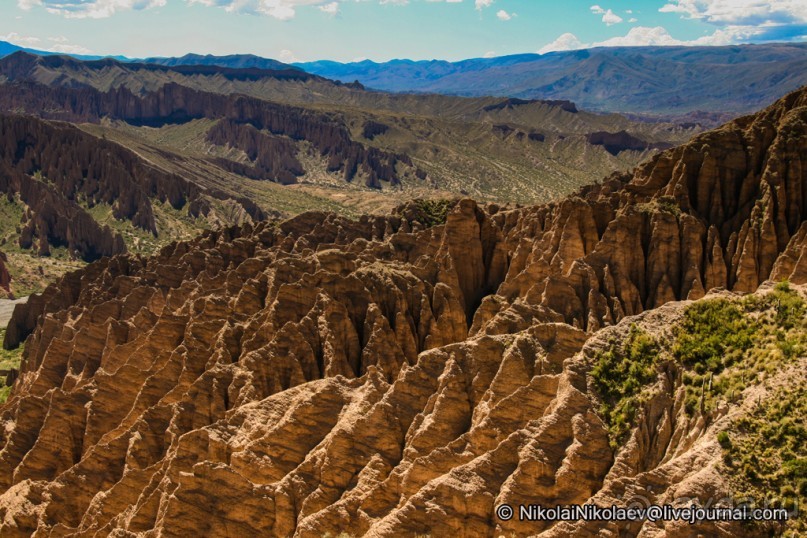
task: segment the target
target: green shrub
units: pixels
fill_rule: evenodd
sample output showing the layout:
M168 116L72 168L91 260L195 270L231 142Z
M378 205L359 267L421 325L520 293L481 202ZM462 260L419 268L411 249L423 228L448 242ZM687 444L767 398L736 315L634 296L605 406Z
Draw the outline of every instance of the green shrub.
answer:
M732 436L729 444L723 444L723 460L734 491L741 497L747 497L760 501L773 497L782 507L804 506L807 501L807 432L804 426L807 421L807 387L797 387L792 389L781 388L765 400L750 413L732 423ZM788 529L799 535L807 534L807 520L802 509L788 524Z
M676 329L676 341L673 347L673 355L685 365L693 368L698 373L718 371L729 365L731 360L737 358L737 352L744 352L753 345L756 330L753 323L748 319L742 309L734 302L724 299L717 299L697 303L687 308L682 321Z
M682 383L686 388L685 408L690 415L701 409L711 410L719 398L735 402L747 387L776 372L783 361L791 361L804 354L807 348L807 306L799 294L786 281L776 285L772 291L764 295L751 295L741 300L722 298L698 302L688 307L674 331L674 339L671 349L673 356L683 367Z
M425 221L423 224L429 227L445 224L447 220L447 216L450 211L455 205L455 201L451 200L430 200L417 200L416 203L420 210L423 212Z
M612 446L615 447L622 441L634 422L640 401L639 396L644 387L656 379L657 374L655 365L659 350L657 342L648 334L633 324L625 342L621 347L613 341L607 350L599 352L595 358L595 363L591 373L595 387L603 402L601 412L609 428L609 434Z

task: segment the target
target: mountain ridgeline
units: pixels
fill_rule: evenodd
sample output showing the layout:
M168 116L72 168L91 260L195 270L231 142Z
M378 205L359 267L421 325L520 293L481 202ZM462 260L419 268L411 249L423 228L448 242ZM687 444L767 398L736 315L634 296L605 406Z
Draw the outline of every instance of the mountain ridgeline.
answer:
M328 162L329 169L343 172L345 180L352 181L359 169L365 172L367 186L380 187L380 179L395 184L399 181L395 166L398 161L411 165L406 155L394 155L372 148L367 148L352 140L346 127L336 119L325 114L239 95L231 96L198 91L171 82L154 91L136 95L123 85L104 93L89 87L74 89L62 87L50 88L31 81L31 71L40 66L52 68L61 62L76 61L61 57L39 58L19 53L0 61L0 72L6 75L10 83L3 86L0 96L0 107L4 110L19 110L46 118L75 122L99 122L102 117L121 120L138 125L158 126L170 123L180 123L202 118L215 119L224 118L297 141L305 141L313 145ZM214 66L204 67L198 69L226 77L230 75L227 70ZM250 76L250 70L233 70L239 76ZM157 66L141 65L142 69L169 69ZM258 71L264 76L276 76L274 72ZM91 70L93 62L84 62ZM185 66L169 68L182 70ZM292 146L286 145L288 154ZM308 75L297 73L301 78Z
M250 61L235 68L206 65L160 65L113 60L82 61L64 56L40 56L18 52L0 59L0 108L11 126L3 165L15 171L2 184L9 203L0 215L9 225L0 241L9 241L31 255L88 261L126 251L150 254L173 238L189 238L203 229L257 221L268 215L292 215L308 209L332 209L353 215L369 209L383 213L406 198L469 195L500 202L554 199L613 170L625 170L663 148L688 139L699 127L632 122L621 116L591 114L566 101L430 96L399 96L366 91L360 86L333 82L288 66ZM63 146L48 143L48 135L57 141L69 135L71 141ZM63 172L74 151L83 156ZM118 165L101 164L108 153ZM22 258L14 267L26 266ZM28 137L32 148L24 150Z
M342 64L337 62L321 61L294 64L308 72L337 80L358 81L370 88L398 92L429 92L470 96L493 95L532 99L567 99L588 110L635 113L650 117L674 117L713 122L753 111L807 83L807 46L803 43L694 47L683 46L605 47L571 51L472 59L457 62L396 60L380 63L369 61Z
M247 54L217 56L211 55L187 54L181 57L156 57L144 59L142 63L163 65L172 67L185 65L200 66L216 66L237 69L249 69L251 68L263 70L280 71L295 70L302 71L300 68L271 59L263 58L255 55Z
M327 212L308 212L282 222L269 221L207 232L192 241L172 243L153 257L117 255L70 274L15 310L4 346L25 345L20 377L0 415L0 517L9 536L82 534L323 536L344 531L367 536L537 534L556 537L611 531L632 537L650 534L756 535L763 530L738 522L566 522L505 520L495 517L495 507L504 504L631 503L634 496L659 505L684 496L704 500L730 494L733 488L716 434L738 415L727 412L783 398L776 390L804 384L804 354L772 352L779 366L768 385L743 376L743 390L715 408L706 406L706 376L676 355L651 367L642 381L602 379L623 348L637 355L664 348L662 337L694 315L681 299L708 309L737 300L730 292L753 292L767 279L791 281L745 303L757 309L748 319L771 320L783 338L804 338L802 285L807 279L807 88L790 94L753 116L746 116L661 153L629 173L619 173L551 204L512 208L465 199L448 203L409 202L390 215L349 219ZM264 126L277 119L238 99L223 102L225 119L247 118ZM101 98L97 105L149 118L160 101ZM283 150L251 131L235 134L247 152L259 144ZM633 387L630 401L609 401L608 381ZM191 115L217 100L207 96L185 110ZM689 405L693 382L701 390L700 405ZM625 410L621 423L613 424L611 409Z

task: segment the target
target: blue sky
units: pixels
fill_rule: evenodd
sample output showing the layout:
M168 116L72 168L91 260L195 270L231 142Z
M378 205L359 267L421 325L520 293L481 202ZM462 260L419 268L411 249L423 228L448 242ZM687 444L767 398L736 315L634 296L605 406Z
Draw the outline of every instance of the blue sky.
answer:
M807 0L587 0L129 0L4 0L0 9L0 40L38 49L77 53L138 57L181 55L188 52L219 54L248 53L290 61L325 59L348 61L368 58L379 62L395 58L455 60L474 57L581 48L602 45L663 45L692 44L715 45L754 42L807 40Z

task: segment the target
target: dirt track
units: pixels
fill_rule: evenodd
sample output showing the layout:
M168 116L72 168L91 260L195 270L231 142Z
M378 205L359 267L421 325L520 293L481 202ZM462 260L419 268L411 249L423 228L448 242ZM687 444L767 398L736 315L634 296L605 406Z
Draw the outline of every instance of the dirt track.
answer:
M0 327L5 328L7 325L10 319L16 304L24 303L27 301L27 297L23 297L15 300L0 299Z

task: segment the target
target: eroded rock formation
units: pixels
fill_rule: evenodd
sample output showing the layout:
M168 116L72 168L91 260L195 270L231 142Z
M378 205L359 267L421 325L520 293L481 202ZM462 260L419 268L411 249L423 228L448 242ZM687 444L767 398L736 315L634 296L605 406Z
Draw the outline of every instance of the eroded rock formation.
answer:
M615 175L560 202L497 215L492 218L505 238L500 248L511 258L508 275L496 294L486 298L477 314L472 332L506 332L523 326L547 310L561 314L563 320L589 332L673 300L698 299L709 289L720 287L745 292L754 291L766 278L804 280L807 276L807 223L807 169L804 164L807 153L807 91L801 90L786 97L755 116L746 117L694 138L691 142L658 155L628 175Z
M751 292L767 277L807 282L807 130L807 90L792 94L756 116L744 118L657 157L628 176L616 176L556 204L505 211L465 200L456 203L443 224L425 227L434 218L414 203L392 216L351 220L313 212L290 220L207 233L192 242L173 244L151 259L113 256L72 274L16 310L5 343L12 346L27 337L21 372L8 404L0 409L0 518L5 535L159 536L320 536L342 532L371 536L431 535L484 536L537 533L552 537L595 533L603 524L501 521L493 510L500 503L553 505L643 497L659 503L681 495L721 495L721 482L700 472L720 455L715 443L703 441L704 424L686 420L680 400L660 399L616 458L588 387L592 353L631 325L622 318L642 313L641 323L667 327L681 312L676 299L698 299L715 286ZM731 535L743 532L735 523L683 526L640 523L608 529L630 536L654 533Z
M11 281L11 277L6 266L7 258L5 253L0 252L0 289L7 295L11 295L11 291L10 287Z
M18 195L26 207L21 224L20 248L33 248L41 255L48 255L51 245L66 246L75 256L88 261L125 252L126 248L120 234L98 224L88 212L89 208L102 203L109 205L116 219L131 221L133 226L158 234L151 200L165 202L194 216L206 213L209 203L206 198L231 199L228 195L215 189L205 189L180 177L155 168L132 152L114 143L96 138L70 125L44 121L28 116L0 116L0 191L8 196ZM252 218L257 220L265 217L264 212L248 199L235 199Z
M296 155L297 149L291 140L263 133L250 125L242 125L229 120L222 120L209 130L206 137L209 142L217 145L240 149L245 153L252 166L245 166L237 171L242 175L255 179L269 179L284 184L291 184L296 183L296 178L304 174L304 170ZM231 166L239 164L225 159L221 159L223 166Z
M507 98L498 103L486 106L483 110L488 111L493 111L505 109L512 109L519 106L537 103L558 107L566 112L577 113L578 110L574 102L566 100L540 100L532 99L528 100L516 98Z
M121 120L137 125L160 126L170 123L180 123L199 118L223 119L240 124L247 124L260 131L265 131L290 141L305 141L311 144L328 163L329 170L342 172L346 181L352 181L360 170L364 173L366 186L377 188L381 187L380 179L396 185L400 180L397 164L413 167L410 157L365 146L353 140L347 127L335 116L298 107L271 102L241 95L223 95L194 90L175 83L166 84L154 91L137 95L122 85L103 93L91 87L70 88L46 86L21 77L0 86L0 110L20 112L37 115L42 118L82 123L86 122L97 123L104 117Z

